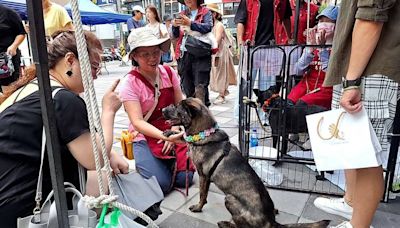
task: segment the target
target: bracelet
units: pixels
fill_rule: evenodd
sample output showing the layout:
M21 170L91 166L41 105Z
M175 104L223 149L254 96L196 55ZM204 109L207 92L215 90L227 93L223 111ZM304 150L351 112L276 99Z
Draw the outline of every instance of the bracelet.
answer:
M355 89L359 89L359 86L348 86L350 87L343 88L343 91L351 90Z

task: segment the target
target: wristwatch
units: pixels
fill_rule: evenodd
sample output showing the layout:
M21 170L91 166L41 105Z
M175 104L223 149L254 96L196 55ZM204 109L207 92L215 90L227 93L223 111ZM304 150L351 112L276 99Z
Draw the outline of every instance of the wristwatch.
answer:
M361 84L361 78L358 78L354 80L348 80L344 78L343 79L342 84L343 82L343 88L347 88L353 86L357 86L358 88Z

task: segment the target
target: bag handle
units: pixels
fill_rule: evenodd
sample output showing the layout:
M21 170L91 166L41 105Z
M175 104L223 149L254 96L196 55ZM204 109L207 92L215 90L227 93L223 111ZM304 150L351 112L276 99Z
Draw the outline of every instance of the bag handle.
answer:
M42 199L42 192L43 172L43 167L46 145L46 139L45 130L43 126L42 132L42 136L41 155L41 160L39 170L37 186L36 191L35 199L36 203L36 207L33 209L33 213L36 218L38 218L37 215L40 214L41 209L40 204L40 203ZM52 91L52 97L54 100L55 95L63 88L56 88L56 89Z
M149 117L150 118L158 103L158 100L160 95L159 86L160 72L159 70L156 79L156 83L154 87L155 87L155 93L154 97L155 97L154 101L155 101L153 106L151 108L147 113L144 118L145 121L148 121ZM172 75L171 68L168 66L163 66L167 73L172 85Z
M323 140L329 140L333 138L339 139L343 140L344 138L343 137L339 135L339 123L340 121L343 117L346 112L344 110L339 116L336 122L336 124L332 123L333 124L329 125L329 132L332 134L328 137L323 137L321 134L320 130L320 126L322 122L324 117L322 116L318 122L317 129L317 133L319 137Z
M159 83L160 79L159 70L156 77L156 82L154 86L154 103L150 110L147 113L144 118L145 122L146 120L146 123L151 116L155 109L158 104L159 96L160 96Z
M84 201L82 199L81 201L82 195L75 187L68 187L64 189L66 193L69 192L74 194L73 199L73 209L77 211L76 215L78 216L79 226L82 227L88 227L89 210L85 205ZM56 206L54 202L52 202L50 206L49 213L48 228L51 228L58 227ZM54 193L52 190L51 192L46 200L45 204L49 204L50 203L50 199L53 197ZM64 184L68 185L68 182L64 183Z

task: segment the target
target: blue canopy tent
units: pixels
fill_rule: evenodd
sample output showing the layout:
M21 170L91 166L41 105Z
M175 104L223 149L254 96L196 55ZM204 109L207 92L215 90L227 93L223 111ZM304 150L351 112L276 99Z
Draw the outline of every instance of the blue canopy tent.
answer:
M27 19L27 14L26 1L24 0L0 0L0 4L1 4L16 11L24 21L25 20Z
M123 14L115 13L107 11L100 7L95 4L89 0L79 0L79 7L81 15L82 24L89 25L104 24L125 22L132 16L128 14ZM22 19L26 20L27 18L26 0L0 0L0 4L2 4L8 7L13 9L18 12ZM69 3L65 7L69 14L71 15L71 8Z

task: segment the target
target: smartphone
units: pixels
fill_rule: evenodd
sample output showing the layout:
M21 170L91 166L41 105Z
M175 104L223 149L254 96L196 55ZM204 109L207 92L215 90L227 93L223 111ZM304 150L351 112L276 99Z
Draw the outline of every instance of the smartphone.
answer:
M174 18L177 19L181 19L182 18L180 14L179 13L175 13L177 14L174 14Z

